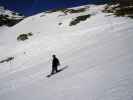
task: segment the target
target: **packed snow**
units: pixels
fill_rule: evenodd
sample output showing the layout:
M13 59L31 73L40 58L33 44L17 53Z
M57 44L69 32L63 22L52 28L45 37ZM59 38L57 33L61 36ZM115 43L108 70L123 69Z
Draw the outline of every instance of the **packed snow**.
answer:
M133 20L129 18L125 17L116 17L110 14L104 13L102 11L105 5L86 5L80 7L72 8L77 9L86 8L86 11L78 13L69 13L65 14L61 11L53 12L49 13L45 12L32 16L25 19L21 22L16 25L5 30L0 31L0 61L9 57L15 57L11 61L2 63L0 63L0 99L3 100L82 100L132 100L133 98L133 57L133 48L132 44L133 40ZM51 72L51 58L52 54L56 54L60 61L62 65L58 68L66 68L66 69L49 78L45 77ZM77 17L83 15L87 15L88 13L92 16L84 21L82 21L76 25L72 26L69 25L72 20ZM29 33L30 31L33 35L28 39L24 41L18 41L17 38L20 34L25 34Z

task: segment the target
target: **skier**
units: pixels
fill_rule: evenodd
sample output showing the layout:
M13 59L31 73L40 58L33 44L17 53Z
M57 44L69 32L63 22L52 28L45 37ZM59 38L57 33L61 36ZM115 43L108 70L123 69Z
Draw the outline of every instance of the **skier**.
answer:
M52 55L53 59L52 60L52 70L51 74L57 73L58 71L58 67L60 64L60 63L57 57L55 56L57 55Z

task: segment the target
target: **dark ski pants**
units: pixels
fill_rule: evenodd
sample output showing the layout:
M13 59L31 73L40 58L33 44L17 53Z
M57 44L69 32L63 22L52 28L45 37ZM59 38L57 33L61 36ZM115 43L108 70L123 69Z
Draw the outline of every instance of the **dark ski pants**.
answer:
M52 66L52 72L50 73L54 74L54 73L58 72L58 70L57 66Z

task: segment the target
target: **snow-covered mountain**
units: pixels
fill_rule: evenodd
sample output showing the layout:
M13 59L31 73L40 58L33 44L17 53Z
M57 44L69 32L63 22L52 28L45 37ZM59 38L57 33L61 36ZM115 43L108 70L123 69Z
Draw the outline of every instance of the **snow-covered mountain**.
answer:
M0 26L12 26L16 24L21 21L24 17L25 16L22 16L18 13L8 10L1 6L0 7Z
M16 25L1 32L0 33L0 99L3 100L82 100L133 100L133 90L132 86L133 82L133 48L132 44L133 40L133 19L126 17L117 17L111 13L104 13L105 5L84 5L86 6L74 7L76 8L61 9L45 12L26 18ZM61 64L60 68L66 68L65 70L49 78L45 77L50 73L51 69L51 55L55 53L60 60Z
M106 5L104 12L113 13L115 14L113 15L120 16L126 16L132 18L133 18L133 0L112 0L112 2L110 3L107 4L109 5Z

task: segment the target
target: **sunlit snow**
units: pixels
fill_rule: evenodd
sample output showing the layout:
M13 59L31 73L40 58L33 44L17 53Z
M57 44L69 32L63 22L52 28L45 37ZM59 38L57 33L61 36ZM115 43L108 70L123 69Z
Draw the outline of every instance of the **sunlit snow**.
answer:
M14 58L11 62L0 63L0 100L132 100L133 98L133 57L133 20L129 18L125 17L116 17L110 14L104 13L101 11L104 9L104 5L91 5L90 7L86 6L81 6L86 8L85 12L63 15L63 12L41 13L27 18L13 27L7 29L0 32L0 60L4 59L7 57L13 56ZM61 64L60 68L67 66L65 70L49 78L45 77L50 73L51 69L51 57L54 52L60 60ZM84 15L87 14L91 14L91 17L86 20L81 22L74 26L69 26L70 21L74 18L80 15ZM28 32L32 32L34 34L28 40L22 41L17 41L17 36ZM74 9L78 9L81 7L77 7ZM63 25L59 25L60 22Z

